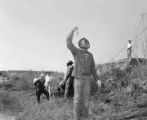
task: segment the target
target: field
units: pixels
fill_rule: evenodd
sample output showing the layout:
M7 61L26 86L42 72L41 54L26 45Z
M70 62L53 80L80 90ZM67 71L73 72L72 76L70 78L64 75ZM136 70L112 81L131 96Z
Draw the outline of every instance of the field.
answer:
M130 68L126 71L122 71L117 68L101 73L100 78L103 82L101 89L96 86L92 81L91 84L91 88L90 107L89 111L90 115L88 120L147 120L147 103L146 86L147 70L147 66L143 66L144 75L145 77L144 81L141 79L139 69L137 66L132 66L131 71ZM36 101L35 91L33 87L32 80L36 72L32 71L12 72L5 74L5 76L9 75L9 81L5 82L6 83L1 84L0 95L0 111L1 111L9 116L13 116L13 120L73 120L73 100L71 99L56 98L55 96L50 97L50 101L46 100L45 96L41 96L41 102L39 105ZM59 81L61 81L63 77L63 73L53 72L54 78L54 82L52 83L53 87L51 88L52 92L56 91ZM37 72L39 74L41 73Z

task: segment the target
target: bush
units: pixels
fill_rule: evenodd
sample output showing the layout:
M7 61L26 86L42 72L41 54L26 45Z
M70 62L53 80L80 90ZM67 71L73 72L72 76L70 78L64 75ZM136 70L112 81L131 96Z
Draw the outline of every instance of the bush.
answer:
M12 73L9 75L9 79L11 80L9 80L11 84L11 87L15 89L24 90L29 90L33 88L33 79L35 75L35 72L31 71L23 71L25 72L20 72Z
M14 87L20 90L29 90L33 88L32 85L33 87L32 83L29 82L29 81L25 79L22 79L16 82L15 83Z
M1 89L2 88L9 89L13 87L13 82L9 80L10 81L6 81L0 84Z
M13 96L13 98L8 92L4 92L2 93L1 91L0 96L0 111L9 111L7 110L15 112L13 111L17 112L15 111L21 111L23 109L19 101L16 97Z
M103 84L103 89L104 91L108 91L110 92L115 89L117 88L126 87L129 83L129 78L126 73L118 68L114 68L116 69L111 69L111 70L100 75L99 77Z

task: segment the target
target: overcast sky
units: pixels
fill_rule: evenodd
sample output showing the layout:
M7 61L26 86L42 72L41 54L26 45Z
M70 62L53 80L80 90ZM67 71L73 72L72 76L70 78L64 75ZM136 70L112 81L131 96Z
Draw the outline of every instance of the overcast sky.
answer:
M132 39L136 34L137 29L141 15L141 13L147 12L147 0L0 0L0 65L0 69L22 69L29 70L27 69L38 70L54 70L61 71L65 70L65 65L68 60L73 59L71 53L66 47L66 38L70 30L75 26L79 26L79 37L75 36L74 41L77 46L78 40L82 37L86 37L90 41L91 45L90 51L93 53L96 63L109 62L123 47L127 45L128 39ZM126 53L124 51L117 59L126 57Z

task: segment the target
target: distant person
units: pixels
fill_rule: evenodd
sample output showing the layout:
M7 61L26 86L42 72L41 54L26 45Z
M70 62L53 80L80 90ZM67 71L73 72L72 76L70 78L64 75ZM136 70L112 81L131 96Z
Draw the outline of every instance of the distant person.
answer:
M35 78L33 80L33 85L38 79L36 74L35 73Z
M44 74L41 74L41 77L39 78L36 77L36 74L34 80L33 79L33 83L35 87L37 99L37 102L40 103L40 98L41 94L45 94L47 98L48 101L49 99L49 93L45 88L44 84L45 82Z
M51 95L51 85L53 78L54 77L52 77L50 72L46 72L45 78L45 82L44 85L46 89L49 93L50 97Z
M73 89L74 77L72 76L73 68L74 68L73 63L72 61L68 61L67 64L67 70L65 74L64 78L60 83L60 85L61 87L65 85L64 99L65 98L72 97L73 95L74 90Z
M74 118L75 120L79 120L82 118L87 119L89 115L88 116L89 106L90 88L90 84L94 77L95 84L96 83L97 85L96 81L98 80L98 77L96 73L95 64L93 56L88 50L90 48L90 44L88 40L85 38L80 39L78 44L79 46L79 48L75 47L75 46L72 41L73 39L74 34L78 29L76 26L70 33L67 38L67 41L66 39L68 49L70 50L74 58L75 65L74 68L72 75L75 79L74 80Z
M129 61L131 60L132 56L132 44L131 40L128 41L127 50L127 57Z
M97 80L98 89L99 88L103 87L102 86L102 84L101 80Z

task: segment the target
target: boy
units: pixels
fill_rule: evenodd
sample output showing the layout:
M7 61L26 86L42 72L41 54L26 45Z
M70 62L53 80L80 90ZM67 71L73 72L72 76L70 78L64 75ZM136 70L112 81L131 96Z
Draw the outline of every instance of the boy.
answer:
M74 34L78 29L76 26L70 33L67 38L66 43L67 43L67 47L71 52L74 58L75 65L74 68L72 75L75 79L74 80L74 119L76 120L80 120L81 118L85 118L84 119L88 118L89 105L90 87L90 83L93 78L94 78L95 82L98 80L98 77L96 73L95 64L92 53L91 53L87 50L90 48L90 44L88 40L85 38L80 39L79 42L79 48L75 47L75 46L72 41L73 39Z

